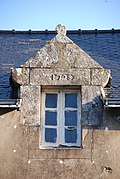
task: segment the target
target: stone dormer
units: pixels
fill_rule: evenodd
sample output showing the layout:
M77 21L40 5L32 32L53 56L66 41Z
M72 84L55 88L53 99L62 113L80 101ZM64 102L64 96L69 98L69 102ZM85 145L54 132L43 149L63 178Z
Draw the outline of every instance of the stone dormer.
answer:
M20 85L20 97L22 100L20 111L21 115L21 119L23 123L31 125L40 125L41 117L41 109L42 101L41 103L42 88L49 88L62 87L66 88L67 87L71 88L76 86L79 87L81 96L81 118L83 126L86 125L98 125L102 118L102 108L103 110L101 98L102 90L107 84L109 80L110 75L110 71L105 69L93 59L84 51L79 47L71 40L66 36L66 29L64 25L59 25L56 27L57 35L42 48L32 57L27 61L19 68L12 70L12 77L14 81Z

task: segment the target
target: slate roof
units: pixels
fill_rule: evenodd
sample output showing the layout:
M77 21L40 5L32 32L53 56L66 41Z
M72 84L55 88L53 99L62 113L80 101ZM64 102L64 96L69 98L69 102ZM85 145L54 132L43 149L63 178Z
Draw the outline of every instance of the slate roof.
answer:
M30 32L32 31L25 32L5 31L0 31L0 99L7 99L11 98L10 94L11 90L9 81L10 73L10 68L13 67L18 67L25 62L31 57L42 47L50 40L55 36L55 32L53 31ZM120 30L98 31L97 30L91 31L83 31L79 30L77 31L68 31L67 37L68 36L75 43L79 46L86 52L96 61L105 68L111 70L112 81L112 85L115 90L120 97L120 41Z

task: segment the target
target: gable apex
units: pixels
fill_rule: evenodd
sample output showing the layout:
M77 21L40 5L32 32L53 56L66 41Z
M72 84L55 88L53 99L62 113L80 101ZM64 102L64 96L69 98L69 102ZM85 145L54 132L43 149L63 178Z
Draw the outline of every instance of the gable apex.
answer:
M56 30L58 34L42 48L39 50L38 51L35 56L29 59L24 65L24 67L28 67L47 68L64 68L62 69L69 68L102 68L102 66L100 65L95 61L84 51L79 47L71 40L66 36L66 30L65 26L59 24L56 28Z

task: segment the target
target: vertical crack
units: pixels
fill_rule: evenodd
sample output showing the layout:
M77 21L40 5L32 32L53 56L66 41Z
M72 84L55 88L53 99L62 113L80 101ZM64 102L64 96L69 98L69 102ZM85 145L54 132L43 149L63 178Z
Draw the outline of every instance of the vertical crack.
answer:
M100 174L98 170L97 169L95 162L93 158L93 154L94 144L94 126L92 129L91 142L91 161L95 170L99 176L100 178Z
M93 155L94 143L94 126L92 129L91 142L91 162L94 163L93 159Z
M28 127L27 132L27 146L28 154L27 152L28 157L27 155L28 162L30 158L29 157L29 145L30 147L29 143L29 139L30 131L30 127Z
M90 85L92 85L92 69L90 69Z

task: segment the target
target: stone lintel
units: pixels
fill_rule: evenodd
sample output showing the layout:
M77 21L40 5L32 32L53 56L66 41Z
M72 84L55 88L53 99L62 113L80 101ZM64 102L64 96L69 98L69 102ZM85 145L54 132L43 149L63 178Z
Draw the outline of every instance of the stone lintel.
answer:
M85 85L100 86L105 87L107 84L109 80L110 74L110 70L106 70L102 68L86 69L85 68L81 69L53 69L35 68L15 68L17 69L12 69L12 77L15 82L21 85L29 85L27 84L36 85L66 85Z
M88 69L56 69L44 69L34 68L30 70L30 85L89 85L90 83L90 70Z

